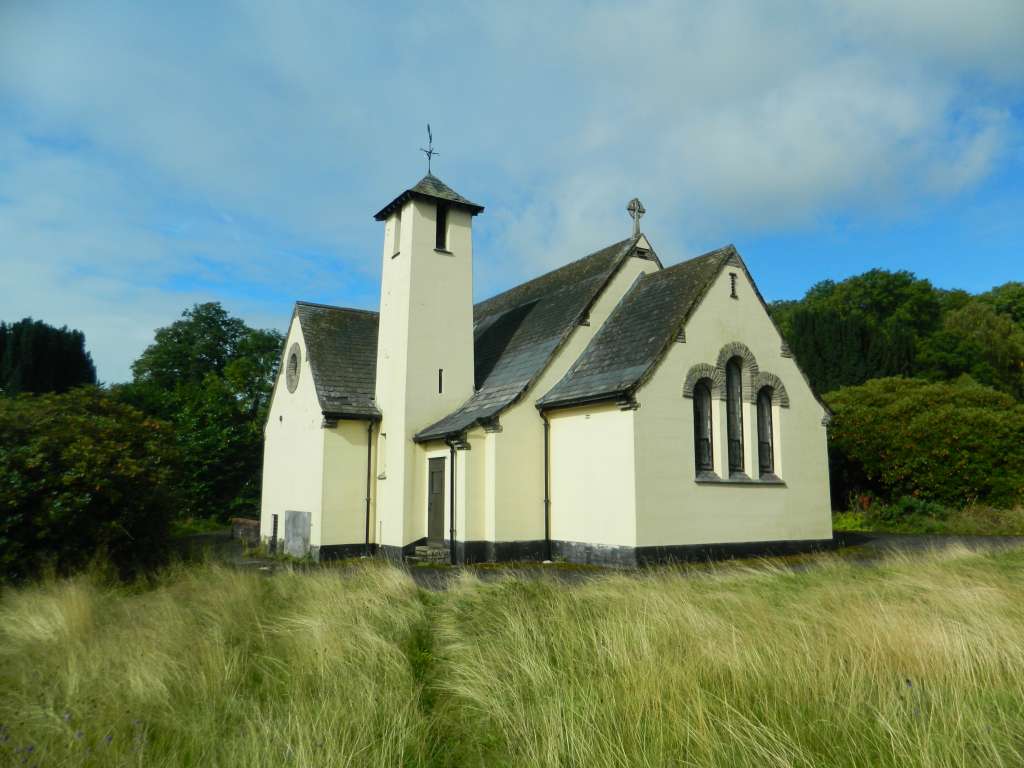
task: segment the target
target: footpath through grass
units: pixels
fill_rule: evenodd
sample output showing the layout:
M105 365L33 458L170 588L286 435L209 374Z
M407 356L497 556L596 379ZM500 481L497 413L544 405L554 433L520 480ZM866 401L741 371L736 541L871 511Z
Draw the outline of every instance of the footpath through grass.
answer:
M126 589L87 576L4 592L0 599L0 765L81 766L796 766L956 766L1021 765L1024 754L1024 550L975 555L959 548L942 554L895 558L871 569L824 556L821 566L795 571L772 564L605 575L571 587L548 579L480 581L467 572L442 594L420 591L402 570L375 564L338 570L287 571L268 577L211 565L170 569L154 584Z

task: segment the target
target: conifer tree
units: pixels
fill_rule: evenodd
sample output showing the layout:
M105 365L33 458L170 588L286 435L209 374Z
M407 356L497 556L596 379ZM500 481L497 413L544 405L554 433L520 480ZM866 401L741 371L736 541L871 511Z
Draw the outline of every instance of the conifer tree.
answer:
M95 367L85 345L85 336L81 331L51 326L44 322L27 318L12 324L0 323L0 390L7 394L56 392L61 393L78 386L96 384Z

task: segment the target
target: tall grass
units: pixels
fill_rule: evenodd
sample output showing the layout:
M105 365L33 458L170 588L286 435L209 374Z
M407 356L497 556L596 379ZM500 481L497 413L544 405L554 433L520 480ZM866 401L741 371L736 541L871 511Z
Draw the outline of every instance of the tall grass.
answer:
M976 766L1024 764L1024 550L979 555L960 548L949 553L895 558L873 568L828 558L797 572L771 563L687 571L672 569L599 577L571 586L540 578L483 583L466 573L445 593L423 593L402 571L383 566L262 576L210 566L169 570L155 587L128 589L86 577L6 592L0 601L0 759L45 765L232 766L290 765L613 766Z
M1020 765L1024 752L1024 554L983 555L961 552L891 560L877 571L827 558L821 566L797 572L767 565L745 569L715 569L708 575L662 572L638 578L621 575L569 590L547 583L462 584L453 594L444 622L447 705L463 727L464 764L535 766L955 766Z
M413 585L401 572L388 568L353 569L342 579L332 572L280 572L271 577L208 566L171 569L155 589L132 590L106 585L89 576L5 593L0 604L0 719L0 756L48 766L280 766L415 765L427 762L427 722L419 710L405 642L425 617Z

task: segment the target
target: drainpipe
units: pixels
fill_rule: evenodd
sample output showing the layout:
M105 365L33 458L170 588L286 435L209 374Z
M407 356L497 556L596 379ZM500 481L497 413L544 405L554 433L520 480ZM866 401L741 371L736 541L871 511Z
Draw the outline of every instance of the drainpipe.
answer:
M450 554L451 565L456 564L456 544L455 540L456 532L456 524L455 520L456 510L455 492L456 486L456 449L454 441L448 440L450 451Z
M550 532L550 424L545 411L539 411L544 424L544 514L545 548L545 561L552 561L552 552Z
M371 492L371 462L373 421L368 419L367 440L366 481L365 516L365 556L370 557L370 514Z

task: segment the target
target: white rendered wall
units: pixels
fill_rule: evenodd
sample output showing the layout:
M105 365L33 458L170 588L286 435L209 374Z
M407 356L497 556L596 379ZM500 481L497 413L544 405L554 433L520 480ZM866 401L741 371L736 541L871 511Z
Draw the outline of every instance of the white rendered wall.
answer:
M341 420L335 426L322 430L324 457L322 521L321 526L321 546L345 544L363 544L365 540L367 480L367 421ZM373 504L373 488L376 483L371 480L370 543L376 542L376 535ZM371 478L375 477L371 455ZM376 441L376 428L373 433Z
M638 392L639 409L635 412L637 473L638 546L828 539L832 536L824 411L798 370L792 358L781 356L782 341L741 267L726 267L690 318L685 330L686 343L674 343L651 379ZM682 397L684 379L692 366L698 363L716 364L721 347L736 340L751 349L761 371L779 375L789 396L789 408L773 407L776 474L786 483L782 486L755 484L700 484L695 481L693 399ZM725 405L712 395L714 467L721 478L727 476ZM744 454L748 477L757 478L756 407L744 402ZM730 272L737 273L738 299L730 298Z
M281 365L271 402L265 430L260 532L262 538L270 538L272 531L272 514L278 514L278 538L284 540L285 510L307 511L311 513L310 546L321 546L321 517L324 446L322 413L316 393L298 318L293 315L284 349L286 360L293 343L298 343L301 354L300 372L295 392L289 392L286 383L286 364Z
M461 476L463 492L457 500L457 539L465 541L475 541L488 540L484 511L487 505L487 468L490 462L489 447L492 443L490 439L495 433L487 433L481 427L469 431L466 437L471 449L464 451L457 451L458 465L457 481Z
M550 414L551 478L551 538L555 540L606 545L635 546L637 542L636 485L634 462L634 411L622 411L615 405L603 404L555 411Z
M395 248L396 213L385 224L378 351L376 401L384 416L380 429L386 434L383 478L378 479L377 512L382 545L401 546L426 536L426 509L420 502L418 488L425 488L425 450L412 442L413 434L456 409L473 393L473 343L471 215L454 207L448 211L448 252L435 250L436 204L416 199L405 204L401 212L400 243ZM443 369L443 389L438 392L438 369Z
M633 257L626 261L595 302L590 313L590 326L577 326L565 344L545 369L532 389L519 401L500 416L501 432L488 434L488 445L493 447L488 465L492 475L484 480L490 492L490 506L485 511L485 531L494 541L517 541L538 540L544 538L544 491L543 422L535 406L536 400L550 390L563 376L580 355L623 296L641 273L650 273L659 269L657 262Z

